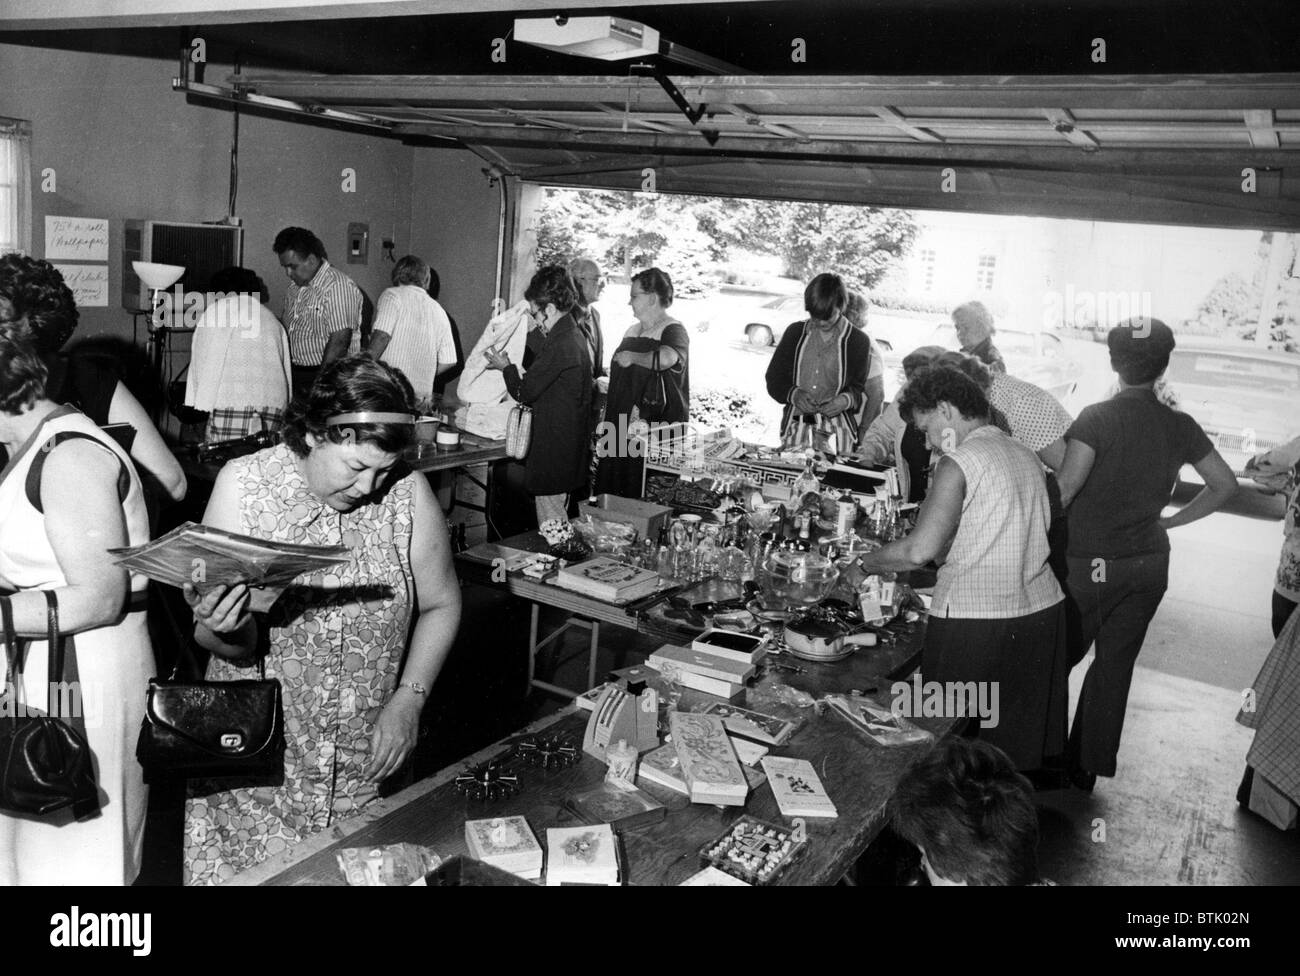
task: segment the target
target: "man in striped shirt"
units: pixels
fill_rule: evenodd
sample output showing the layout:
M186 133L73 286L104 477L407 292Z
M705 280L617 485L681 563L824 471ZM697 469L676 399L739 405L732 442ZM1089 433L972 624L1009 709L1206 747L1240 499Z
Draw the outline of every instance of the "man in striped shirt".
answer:
M294 394L309 389L320 367L358 349L363 303L361 291L352 280L329 263L323 243L310 230L289 226L278 233L272 247L291 282L286 293L282 320L289 336Z

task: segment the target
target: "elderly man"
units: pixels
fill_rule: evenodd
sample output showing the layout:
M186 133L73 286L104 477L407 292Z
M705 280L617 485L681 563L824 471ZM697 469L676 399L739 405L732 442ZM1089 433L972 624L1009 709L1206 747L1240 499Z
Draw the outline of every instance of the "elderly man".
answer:
M458 362L450 320L443 308L429 293L433 272L426 262L414 255L408 255L396 262L391 277L394 286L381 293L372 327L368 348L369 354L398 368L407 376L418 399L426 400L431 397L438 376L451 370Z
M1006 367L1002 356L993 344L991 338L995 331L992 315L982 303L977 301L971 301L958 306L952 313L952 318L962 352L974 356L995 372L1006 373Z
M361 291L351 279L330 264L323 244L315 234L305 228L289 227L278 232L272 247L291 282L286 293L282 318L290 341L294 393L309 389L320 367L359 349L363 301Z
M606 281L597 264L589 258L581 257L570 262L567 269L577 288L578 302L575 308L575 317L580 331L588 343L591 359L596 393L603 395L608 389L608 377L603 358L603 339L598 311L594 306L603 291Z

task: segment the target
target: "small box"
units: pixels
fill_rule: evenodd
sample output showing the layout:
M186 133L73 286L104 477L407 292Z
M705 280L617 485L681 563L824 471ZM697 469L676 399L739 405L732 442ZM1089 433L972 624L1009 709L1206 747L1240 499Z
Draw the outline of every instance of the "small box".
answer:
M693 640L691 645L694 650L734 660L743 664L755 664L766 655L767 638L725 629L709 629Z
M579 504L579 513L584 516L589 515L594 519L631 525L637 530L639 538L657 541L661 529L668 524L673 512L672 508L606 493Z

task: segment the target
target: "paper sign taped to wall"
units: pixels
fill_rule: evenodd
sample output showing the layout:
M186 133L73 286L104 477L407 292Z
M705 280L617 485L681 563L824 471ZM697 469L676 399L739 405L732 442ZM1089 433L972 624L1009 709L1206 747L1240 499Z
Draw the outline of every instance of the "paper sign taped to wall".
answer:
M54 267L60 272L72 293L77 307L108 307L108 265L74 265L54 263Z
M45 255L47 260L108 261L109 219L53 216L46 215L45 220Z

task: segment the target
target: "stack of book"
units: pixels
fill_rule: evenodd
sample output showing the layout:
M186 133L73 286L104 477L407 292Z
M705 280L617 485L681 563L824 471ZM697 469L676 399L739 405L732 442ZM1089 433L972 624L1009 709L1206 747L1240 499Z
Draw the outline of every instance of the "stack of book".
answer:
M655 572L627 565L607 557L596 557L574 565L565 566L557 572L555 580L556 585L599 600L612 603L625 603L654 592L659 587L659 576Z
M528 880L536 880L542 876L543 852L533 832L523 816L511 816L498 818L467 821L465 825L466 844L472 857Z
M683 686L727 699L735 698L744 690L746 680L755 674L755 666L720 655L672 645L663 645L647 659L647 664Z
M546 886L573 885L598 885L615 886L620 884L615 834L608 824L547 829L547 859Z

